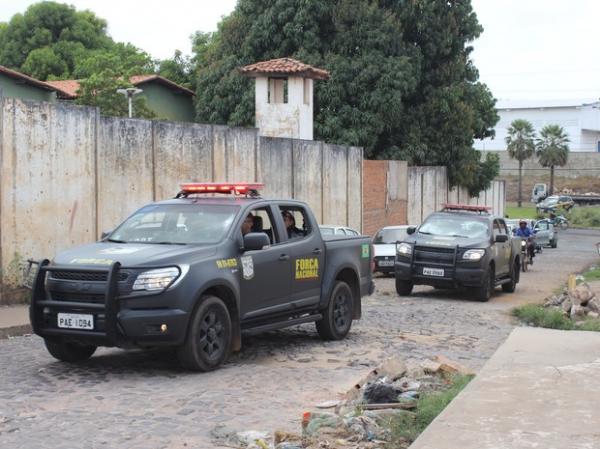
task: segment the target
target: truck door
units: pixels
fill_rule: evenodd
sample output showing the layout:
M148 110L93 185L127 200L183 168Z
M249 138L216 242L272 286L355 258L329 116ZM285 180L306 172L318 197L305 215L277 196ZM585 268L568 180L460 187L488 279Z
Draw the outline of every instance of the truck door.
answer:
M289 248L292 257L291 302L292 308L300 308L318 303L321 293L321 284L324 271L325 255L324 244L316 222L312 221L309 213L304 207L296 205L280 204L279 208L286 233L287 240L285 246Z
M242 252L240 259L239 271L240 279L240 315L242 319L248 319L271 313L277 312L279 306L290 303L291 258L290 249L281 244L281 237L274 226L273 209L269 206L252 209L250 213L254 222L252 232L265 232L271 240L271 246L261 250Z
M505 222L502 220L496 219L494 221L493 228L494 250L496 266L496 273L500 275L505 275L509 274L510 266L511 249L510 238ZM496 235L506 235L509 237L507 241L500 243L495 241Z

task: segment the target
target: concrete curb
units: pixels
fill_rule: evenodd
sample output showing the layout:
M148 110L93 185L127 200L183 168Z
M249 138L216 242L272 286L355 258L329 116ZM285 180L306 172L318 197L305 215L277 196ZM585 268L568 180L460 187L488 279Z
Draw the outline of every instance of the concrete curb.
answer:
M32 329L30 324L21 325L13 326L5 328L0 328L0 340L24 335L32 333Z

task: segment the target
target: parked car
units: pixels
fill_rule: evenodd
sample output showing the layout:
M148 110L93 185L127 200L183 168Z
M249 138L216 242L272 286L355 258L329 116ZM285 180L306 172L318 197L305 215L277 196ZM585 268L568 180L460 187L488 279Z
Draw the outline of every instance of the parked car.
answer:
M534 231L536 236L536 244L542 246L549 246L552 248L557 248L558 237L558 233L555 229L553 224L547 219L543 219L536 222L534 227Z
M330 235L353 236L360 236L361 233L354 229L345 226L329 225L319 225L320 230L322 235Z
M418 228L412 227L407 230L408 236L405 241L397 245L395 267L396 289L398 294L402 296L411 294L414 285L420 284L443 288L465 287L472 289L477 299L481 301L489 300L496 286L501 285L504 292L514 292L520 276L520 239L510 238L504 219L490 214L487 207L462 205L446 205L442 211L430 214Z
M542 201L537 204L536 209L538 213L545 213L555 211L561 209L567 212L575 205L575 203L571 196L563 195L554 195L548 197Z
M407 236L408 225L403 225L401 226L390 226L384 227L377 231L373 239L373 248L375 267L375 272L379 272L385 274L394 273L394 266L396 251L396 243L404 240Z
M215 369L225 361L230 352L241 349L242 335L249 335L308 322L315 322L318 334L325 340L340 340L348 334L353 320L361 317L361 297L374 291L371 269L371 243L369 237L349 236L344 239L323 238L309 205L298 200L263 200L255 190L263 186L252 184L185 183L176 198L145 205L100 241L68 250L38 263L32 289L30 316L33 331L44 339L47 350L58 360L76 362L90 358L98 346L135 347L145 348L167 346L175 348L181 364L188 369L203 371ZM290 235L281 216L293 213L296 230ZM202 192L223 193L227 196L203 196Z

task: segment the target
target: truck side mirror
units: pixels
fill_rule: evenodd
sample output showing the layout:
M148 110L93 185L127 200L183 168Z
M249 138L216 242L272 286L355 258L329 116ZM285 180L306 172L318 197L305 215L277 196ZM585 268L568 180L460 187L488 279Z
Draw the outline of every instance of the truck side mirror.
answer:
M246 251L262 250L265 247L270 245L270 241L268 235L262 232L252 232L247 234L243 237L244 249Z
M408 235L410 235L414 234L417 228L414 226L409 226L406 231Z
M497 243L503 243L508 241L509 237L508 235L504 234L498 234L497 236L496 234L495 241Z
M101 240L103 240L108 237L111 233L113 231L103 231L101 234Z

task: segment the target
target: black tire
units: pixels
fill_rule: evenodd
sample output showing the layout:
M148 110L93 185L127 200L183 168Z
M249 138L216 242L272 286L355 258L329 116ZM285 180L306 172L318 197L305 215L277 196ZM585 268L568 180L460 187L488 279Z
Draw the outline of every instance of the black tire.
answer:
M213 296L204 296L197 307L191 319L185 343L177 349L177 355L180 362L183 367L191 370L204 372L214 370L224 363L231 351L232 339L232 330L231 319L227 307L220 298Z
M511 272L510 277L511 281L510 283L502 284L502 288L503 292L510 293L512 293L516 290L516 286L519 280L519 267L516 261L514 261L511 268Z
M477 300L482 302L486 302L490 299L493 294L495 283L495 274L493 268L490 266L485 272L483 282L481 286L475 289L475 296Z
M353 316L354 299L352 291L348 284L342 281L336 281L328 303L327 307L323 312L323 318L316 322L316 328L319 335L323 340L341 340L347 335L351 327Z
M397 294L401 296L407 296L411 294L414 286L413 282L396 278L395 283Z
M90 345L82 345L74 343L64 342L56 342L45 339L44 342L49 353L58 360L70 363L75 363L84 361L88 359L93 355L97 348L96 346Z
M557 239L553 239L550 243L551 248L557 248Z

